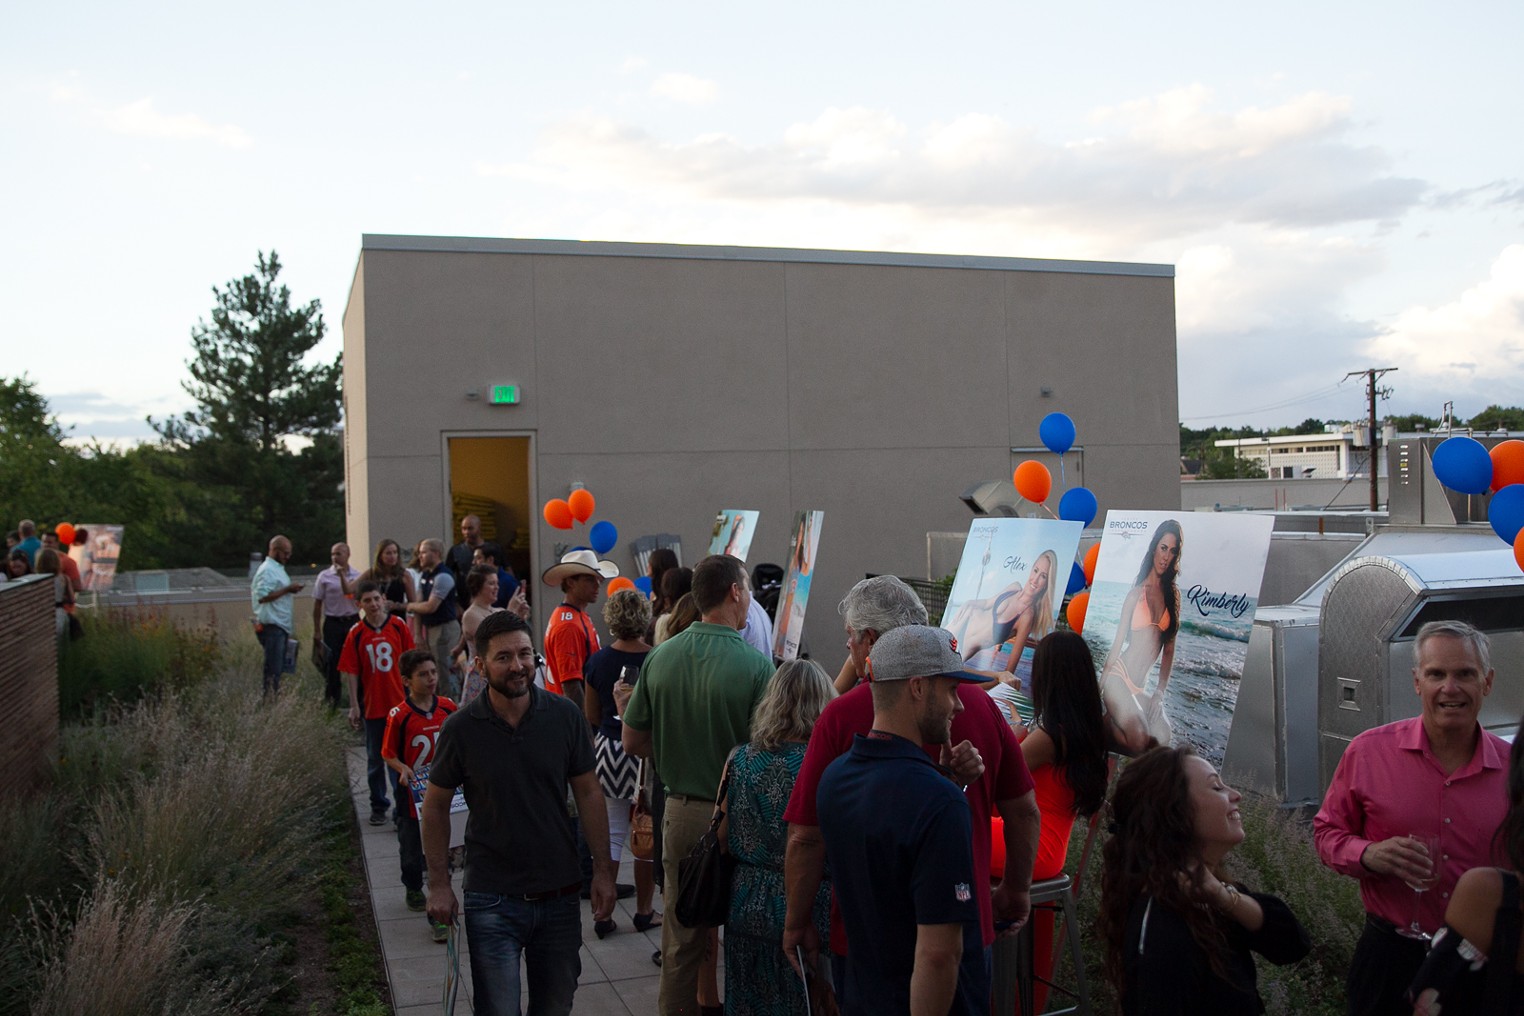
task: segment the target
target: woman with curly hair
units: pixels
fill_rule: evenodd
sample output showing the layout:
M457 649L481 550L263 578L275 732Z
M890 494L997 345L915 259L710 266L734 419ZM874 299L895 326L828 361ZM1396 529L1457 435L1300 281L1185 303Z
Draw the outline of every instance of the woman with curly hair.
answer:
M1124 1016L1209 1012L1216 1016L1263 1013L1252 952L1280 966L1298 961L1311 950L1307 934L1284 902L1271 895L1253 892L1228 878L1222 861L1245 836L1238 805L1242 795L1225 784L1215 769L1188 746L1154 748L1125 765L1112 800L1113 834L1104 847L1099 922L1106 951L1106 972L1118 995Z
M1164 713L1165 691L1172 669L1176 636L1180 626L1180 595L1177 585L1183 547L1181 524L1171 518L1160 523L1141 562L1136 582L1123 601L1116 638L1103 666L1102 692L1115 743L1130 753L1140 753L1155 743L1170 744L1173 734ZM1148 674L1158 660L1159 674L1152 694L1146 692Z
M614 642L594 653L584 664L583 674L588 687L582 703L594 737L596 771L606 802L610 840L610 854L616 865L621 859L631 825L637 790L638 758L623 751L621 714L614 691L618 683L633 687L651 646L643 639L650 622L650 606L645 596L633 589L623 589L608 597L602 613ZM661 927L661 916L653 912L654 874L650 860L635 860L636 909L632 922L638 932ZM594 930L600 940L616 929L612 916L595 922Z

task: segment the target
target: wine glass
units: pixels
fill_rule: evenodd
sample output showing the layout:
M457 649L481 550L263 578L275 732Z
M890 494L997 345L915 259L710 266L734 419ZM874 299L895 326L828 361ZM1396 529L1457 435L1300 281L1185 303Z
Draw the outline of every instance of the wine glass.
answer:
M1398 931L1401 936L1423 941L1430 941L1432 936L1422 930L1419 921L1422 894L1437 883L1439 874L1440 848L1438 835L1415 834L1411 832L1407 837L1424 848L1429 862L1429 873L1427 877L1419 880L1403 879L1415 894L1414 917L1409 927Z

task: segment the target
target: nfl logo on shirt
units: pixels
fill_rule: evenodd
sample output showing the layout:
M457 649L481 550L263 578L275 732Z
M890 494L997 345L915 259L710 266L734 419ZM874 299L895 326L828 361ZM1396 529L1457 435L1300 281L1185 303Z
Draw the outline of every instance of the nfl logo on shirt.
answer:
M968 902L971 898L971 893L969 884L965 883L959 883L955 885L955 897L958 902Z

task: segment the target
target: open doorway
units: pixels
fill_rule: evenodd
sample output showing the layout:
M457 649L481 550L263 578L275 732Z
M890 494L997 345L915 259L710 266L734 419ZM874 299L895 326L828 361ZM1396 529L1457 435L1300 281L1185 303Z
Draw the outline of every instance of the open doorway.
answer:
M481 519L483 540L499 543L506 552L505 566L511 567L515 575L533 587L533 576L530 546L532 516L530 506L530 437L448 437L448 466L452 539L459 539L460 521L467 515L476 515Z

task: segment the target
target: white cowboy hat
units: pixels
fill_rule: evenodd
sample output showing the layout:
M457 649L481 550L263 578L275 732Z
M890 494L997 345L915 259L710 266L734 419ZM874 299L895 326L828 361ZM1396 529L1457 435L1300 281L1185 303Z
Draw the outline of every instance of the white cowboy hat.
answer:
M619 575L619 568L611 561L598 559L595 553L589 550L575 550L564 555L557 564L543 572L542 580L545 584L554 587L559 587L564 579L570 576L584 574L591 574L602 580L612 579Z

